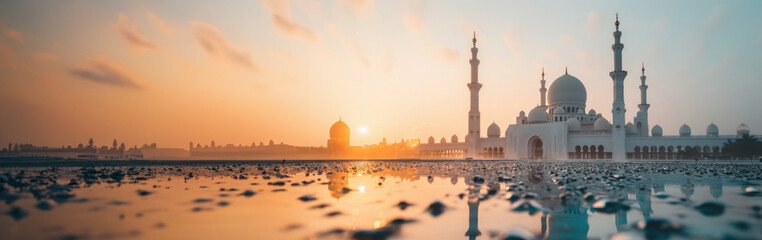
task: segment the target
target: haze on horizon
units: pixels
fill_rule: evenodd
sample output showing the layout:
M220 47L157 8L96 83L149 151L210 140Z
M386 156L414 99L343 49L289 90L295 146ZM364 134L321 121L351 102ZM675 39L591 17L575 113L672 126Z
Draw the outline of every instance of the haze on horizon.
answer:
M298 145L325 146L329 127L341 117L352 129L352 145L373 144L385 137L391 142L411 138L466 136L470 50L473 30L478 40L480 65L482 133L493 120L504 130L521 110L528 111L539 103L540 70L544 67L548 86L567 69L587 86L588 106L611 120L612 31L615 14L619 12L624 49L626 118L631 119L637 111L640 64L645 62L651 123L663 126L666 135L673 135L684 122L701 135L708 124L717 123L721 134L734 134L739 123L745 122L754 134L762 134L762 112L760 106L762 39L762 1L633 1L623 2L601 1L377 1L367 0L287 1L267 0L263 1L0 1L0 145L19 142L53 146L74 145L93 137L98 145L108 145L115 138L129 146L155 142L162 147L187 147L188 141L205 144L214 139L219 144L252 144L271 140Z

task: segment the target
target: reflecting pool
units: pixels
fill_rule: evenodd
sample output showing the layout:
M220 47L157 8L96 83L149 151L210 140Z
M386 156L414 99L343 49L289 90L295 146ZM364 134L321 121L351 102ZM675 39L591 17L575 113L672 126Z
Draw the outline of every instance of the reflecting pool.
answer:
M26 166L17 162L0 165L0 235L4 239L438 239L711 239L725 238L762 239L762 165L754 162L669 162L553 161L428 161L394 160L387 161L127 161L104 164L89 162L73 162L50 167Z

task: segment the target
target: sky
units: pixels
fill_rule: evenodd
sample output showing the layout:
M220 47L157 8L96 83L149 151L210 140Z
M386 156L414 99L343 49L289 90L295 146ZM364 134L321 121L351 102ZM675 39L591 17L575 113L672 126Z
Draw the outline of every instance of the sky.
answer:
M611 120L613 53L611 49L616 12L621 22L624 69L630 72L625 80L625 101L628 121L633 121L639 101L640 69L644 62L647 76L650 125L661 125L666 135L676 135L681 124L688 124L696 135L703 135L710 122L719 126L720 134L734 134L739 123L745 122L754 134L762 134L762 114L760 100L762 57L762 1L375 1L371 0L155 1L67 1L1 1L0 9L0 144L25 143L53 146L76 145L94 137L96 145L110 145L114 138L128 146L157 143L159 147L187 147L189 142L246 145L272 140L296 145L325 146L329 127L340 118L350 126L352 145L373 144L386 137L388 142L414 138L465 136L467 128L469 65L471 42L474 30L478 39L482 132L494 121L504 130L522 110L527 112L539 103L540 70L544 67L548 87L566 68L587 86L587 106Z

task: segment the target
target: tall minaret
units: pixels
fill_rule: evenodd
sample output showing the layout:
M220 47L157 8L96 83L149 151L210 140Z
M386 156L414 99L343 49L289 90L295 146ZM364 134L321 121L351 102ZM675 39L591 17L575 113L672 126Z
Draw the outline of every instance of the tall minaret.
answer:
M480 123L479 100L479 91L482 86L478 81L478 66L480 61L477 57L478 48L475 47L476 40L474 31L474 38L472 39L473 45L471 49L472 55L472 59L468 60L471 66L471 81L467 85L470 91L470 106L468 126L469 131L466 139L468 148L467 151L467 156L472 157L478 156L479 143L480 137Z
M641 81L641 85L639 86L641 93L641 102L638 106L639 110L638 116L640 125L640 129L639 136L648 136L649 131L648 120L648 110L650 106L647 102L647 89L648 87L645 82L646 81L646 77L644 73L645 69L644 68L644 62L641 70L643 75L640 77Z
M617 15L615 24L616 30L613 34L616 42L612 45L612 49L614 52L614 71L610 72L610 76L613 81L613 88L614 92L613 97L612 113L613 117L612 132L612 158L615 160L626 160L625 143L625 107L623 93L623 82L628 72L622 70L622 51L624 46L621 42L621 36L622 34L619 29L618 13Z
M546 94L547 90L545 86L546 80L545 82L544 75L545 77L544 68L542 68L542 75L541 73L542 78L540 82L541 82L541 86L540 90L541 96L540 106L542 107L546 107Z

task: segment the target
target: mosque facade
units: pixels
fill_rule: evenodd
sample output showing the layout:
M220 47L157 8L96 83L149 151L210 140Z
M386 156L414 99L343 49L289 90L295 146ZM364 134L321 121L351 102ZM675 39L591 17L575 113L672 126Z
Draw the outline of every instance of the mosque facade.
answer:
M624 45L621 41L622 33L619 29L618 16L615 25L613 50L614 54L614 68L609 74L612 80L614 100L611 109L611 121L601 114L586 106L587 94L583 81L567 73L557 78L546 88L545 74L543 69L540 82L540 103L527 113L521 111L515 119L515 123L508 125L503 136L499 126L493 122L487 129L487 136L483 138L480 132L479 90L483 87L478 78L479 59L477 57L476 36L472 39L473 45L471 49L472 57L469 61L471 68L470 81L467 85L470 92L470 109L468 113L468 131L464 142L459 142L457 135L453 135L449 142L443 137L437 142L433 136L417 147L418 154L425 158L497 158L520 159L666 159L695 158L706 158L722 156L724 143L749 134L749 127L742 123L736 128L736 135L719 135L719 127L713 123L708 124L704 135L694 134L688 125L681 125L678 136L664 136L662 127L657 124L650 125L648 112L650 105L647 100L647 89L645 67L641 66L640 86L640 101L637 106L636 116L628 122L625 117L626 107L624 100L624 82L628 74L622 67L622 56Z

